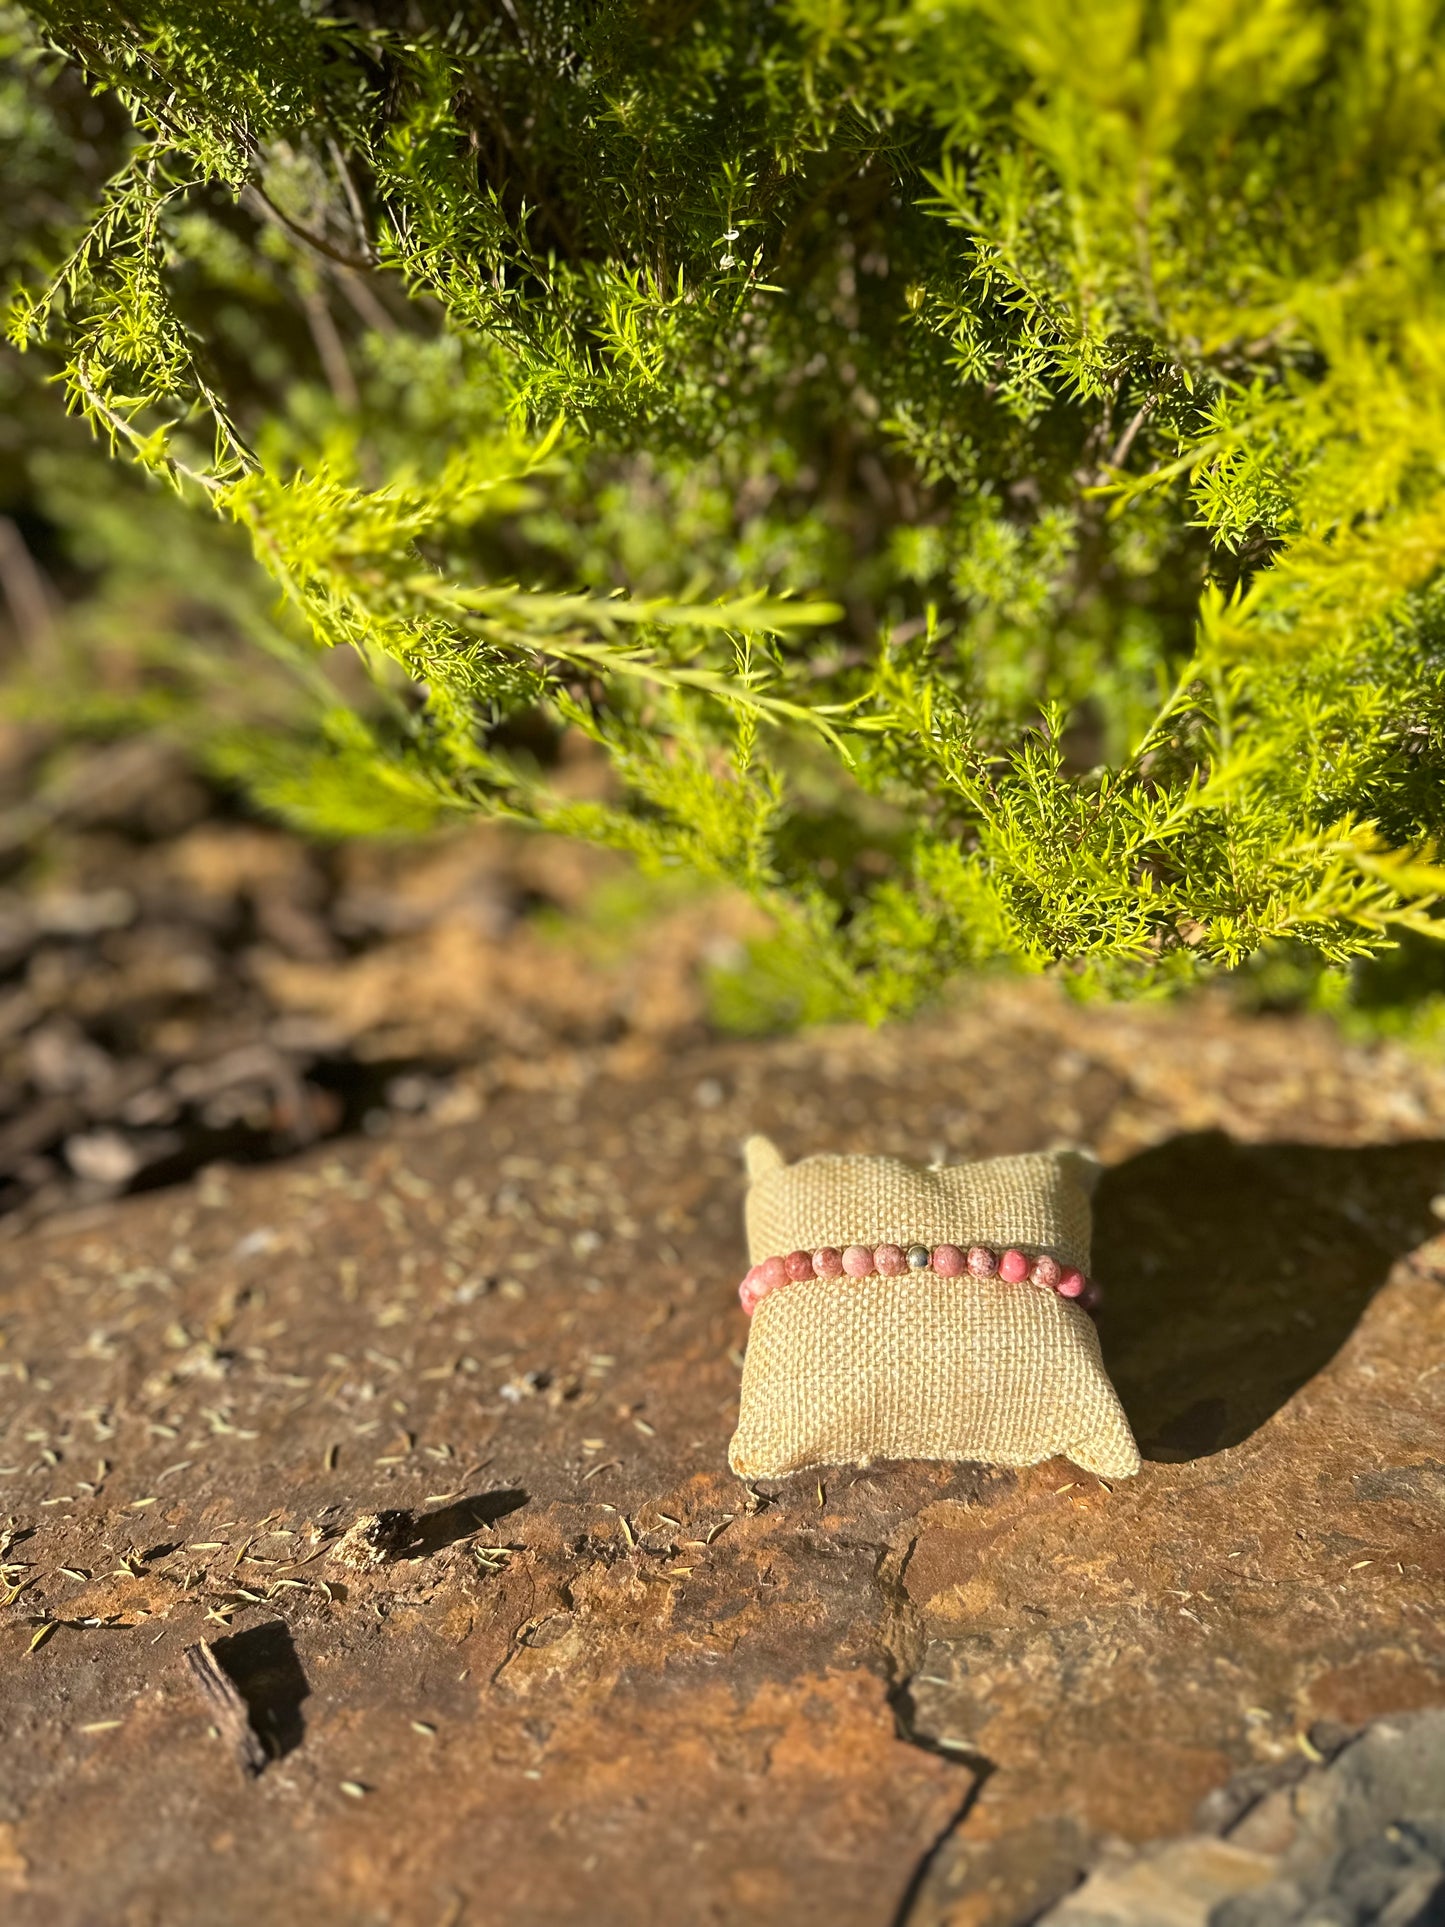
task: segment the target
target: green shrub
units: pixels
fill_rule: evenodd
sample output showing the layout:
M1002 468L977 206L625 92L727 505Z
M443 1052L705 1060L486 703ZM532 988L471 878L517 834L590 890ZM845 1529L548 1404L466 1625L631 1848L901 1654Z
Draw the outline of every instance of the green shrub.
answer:
M240 526L273 587L266 598L222 531L193 539L188 593L247 602L238 642L286 665L295 701L213 725L208 751L268 804L325 833L375 832L482 810L582 835L753 892L780 933L760 977L794 1015L905 1010L958 970L996 960L1112 989L1164 987L1279 952L1333 966L1435 930L1445 769L1445 299L1445 34L1428 0L854 0L412 1L402 26L358 0L325 13L307 0L37 0L9 18L6 135L46 194L21 200L11 332L113 453L179 494L186 513ZM569 728L604 748L617 782L600 800L559 779L554 743ZM164 544L180 510L125 487L127 526ZM325 653L346 644L366 677L327 674Z

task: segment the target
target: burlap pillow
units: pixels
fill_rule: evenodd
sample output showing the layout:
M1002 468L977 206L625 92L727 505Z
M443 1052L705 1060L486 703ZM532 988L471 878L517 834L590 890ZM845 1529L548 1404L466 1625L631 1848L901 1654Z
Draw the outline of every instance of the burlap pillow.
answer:
M1094 1320L1081 1304L1026 1278L940 1276L931 1266L895 1276L812 1276L766 1291L753 1314L730 1464L744 1478L773 1477L824 1464L865 1464L879 1458L965 1460L1023 1467L1059 1453L1103 1476L1129 1476L1140 1467L1137 1446L1101 1358ZM788 1254L857 1247L1008 1248L1088 1272L1091 1223L1089 1196L1098 1167L1078 1153L1035 1154L926 1170L889 1157L820 1155L789 1166L766 1137L748 1140L747 1232L753 1265Z

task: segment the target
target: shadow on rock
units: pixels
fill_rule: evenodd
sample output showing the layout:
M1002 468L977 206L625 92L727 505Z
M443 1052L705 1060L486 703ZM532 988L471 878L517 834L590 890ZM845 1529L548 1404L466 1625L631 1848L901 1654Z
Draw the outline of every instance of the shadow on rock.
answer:
M1429 1204L1445 1187L1445 1143L1434 1141L1350 1148L1236 1143L1221 1133L1177 1137L1104 1173L1096 1198L1095 1268L1108 1296L1100 1326L1105 1356L1146 1458L1178 1463L1237 1444L1261 1425L1338 1351L1395 1262L1440 1228Z
M527 1505L529 1495L519 1488L500 1488L496 1490L463 1498L430 1513L416 1515L402 1551L406 1558L428 1557Z
M280 1759L299 1746L305 1733L301 1705L311 1692L286 1624L278 1620L267 1622L215 1641L211 1651L245 1702L252 1727L272 1759Z

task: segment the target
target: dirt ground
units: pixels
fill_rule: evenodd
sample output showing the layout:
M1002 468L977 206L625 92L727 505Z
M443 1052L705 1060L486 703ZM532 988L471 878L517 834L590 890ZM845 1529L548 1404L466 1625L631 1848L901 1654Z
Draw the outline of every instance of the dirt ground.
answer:
M1445 1071L1296 1021L1243 1021L1207 1004L1158 1012L1076 1008L1043 989L998 988L919 1026L732 1044L709 1038L678 967L679 1020L646 1033L617 968L611 1017L526 1044L525 943L513 979L451 980L473 1068L445 1074L448 1096L252 1169L216 1162L137 1197L82 1196L73 1164L25 1186L0 1258L0 1889L22 1927L309 1922L394 1927L824 1923L841 1927L1023 1927L1103 1855L1184 1833L1233 1789L1276 1785L1370 1719L1445 1702L1441 1514L1445 1501ZM791 1156L830 1147L961 1158L1076 1141L1105 1159L1095 1240L1104 1351L1147 1458L1140 1476L1112 1488L1059 1460L1019 1473L970 1465L887 1464L744 1487L725 1466L743 1351L740 1139L767 1129ZM413 929L315 964L263 937L312 999ZM204 1641L216 1657L209 1693L186 1652Z
M489 1092L554 1082L570 1052L634 1069L707 1037L705 969L735 956L758 919L741 901L638 890L620 861L579 845L477 823L426 842L322 847L240 813L232 799L200 781L182 753L150 737L65 746L37 730L0 725L0 1235L11 1235L57 1211L183 1180L217 1160L265 1161L337 1136L384 1133L399 1118L471 1119Z

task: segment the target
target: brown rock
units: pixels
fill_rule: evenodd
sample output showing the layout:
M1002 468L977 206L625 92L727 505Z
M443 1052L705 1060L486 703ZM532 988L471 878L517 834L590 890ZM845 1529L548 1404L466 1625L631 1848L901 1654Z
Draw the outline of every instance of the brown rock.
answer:
M1010 1927L1064 1894L1103 1845L1187 1835L1195 1803L1239 1774L1296 1758L1311 1727L1445 1700L1445 1637L1437 1625L1445 1446L1444 1318L1429 1202L1445 1185L1435 1074L1420 1071L1403 1106L1377 1059L1303 1027L1244 1027L1204 1012L1116 1018L1010 994L924 1030L703 1049L626 1082L569 1062L565 1086L501 1094L472 1123L312 1153L287 1168L222 1172L17 1239L0 1251L0 1584L0 1693L9 1743L0 1820L18 1927L94 1921L538 1924ZM964 1466L885 1465L748 1490L725 1471L741 1351L738 1143L754 1127L804 1148L968 1155L1084 1138L1114 1159L1098 1196L1103 1343L1151 1463L1115 1490L1059 1461L1017 1475ZM270 1762L243 1786L185 1679L182 1652L199 1639L222 1647ZM354 1518L405 1512L415 1535L360 1571L327 1556Z

